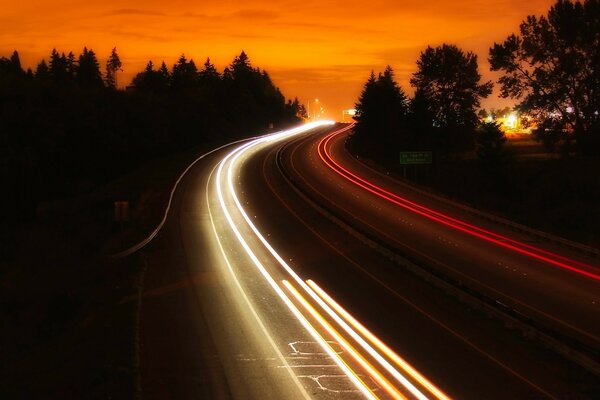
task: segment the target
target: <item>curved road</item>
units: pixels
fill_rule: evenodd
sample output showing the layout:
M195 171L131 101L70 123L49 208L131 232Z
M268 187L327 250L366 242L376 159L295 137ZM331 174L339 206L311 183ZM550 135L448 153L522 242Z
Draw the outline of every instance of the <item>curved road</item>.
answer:
M243 149L225 148L192 168L177 191L165 229L147 254L148 262L141 319L142 394L147 398L474 398L595 398L600 390L595 376L448 294L401 265L399 256L438 272L498 301L588 348L597 349L599 318L597 309L598 281L493 243L405 208L361 187L326 165L323 155L388 192L497 233L499 227L487 225L381 175L353 159L344 149L344 132L332 137L325 148L322 140L334 129L320 126L308 132L253 142ZM577 266L595 273L588 260L569 255ZM499 232L527 245L531 245L531 239Z

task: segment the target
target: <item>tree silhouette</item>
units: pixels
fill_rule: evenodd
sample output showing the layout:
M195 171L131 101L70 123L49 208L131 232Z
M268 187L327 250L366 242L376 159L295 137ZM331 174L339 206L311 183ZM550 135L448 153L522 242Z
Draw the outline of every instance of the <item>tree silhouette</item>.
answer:
M163 61L159 70L160 75L168 82L170 81L171 77L171 75L165 62Z
M114 47L111 52L111 54L107 60L106 65L106 74L105 79L107 87L115 89L117 86L117 73L122 70L122 63L118 54L117 55L116 47Z
M155 70L153 62L149 60L144 71L139 73L133 78L132 83L133 85L139 93L154 94L162 95L166 94L170 86L170 74L164 62L162 64L160 70Z
M493 175L497 175L502 171L506 158L506 154L504 149L504 145L507 139L499 124L492 122L485 122L480 124L476 131L477 153L484 172Z
M503 75L499 80L502 96L521 100L518 109L538 117L540 121L553 120L543 123L557 129L566 129L573 132L582 151L599 154L600 150L600 54L600 2L593 0L577 1L559 0L550 8L547 17L528 16L520 25L520 35L511 34L502 44L495 43L490 50L490 62L492 71L502 71Z
M476 111L480 105L480 99L487 97L492 91L492 82L480 84L481 76L478 71L477 56L470 52L466 53L454 45L444 44L435 48L429 46L421 53L417 63L417 70L410 79L411 84L427 105L428 111L433 118L432 123L439 135L438 142L441 147L447 150L463 150L473 145L473 131L478 122Z
M9 76L13 79L19 76L25 75L21 66L20 59L17 51L15 50L10 58L0 57L0 75L5 76Z
M60 84L68 81L69 75L68 66L68 62L66 57L64 53L60 54L54 49L53 49L50 56L49 67L49 74L52 80L56 83Z
M355 145L390 155L395 154L399 148L409 146L406 128L408 109L408 99L404 92L395 81L393 69L389 66L376 77L372 70L356 105L356 114L354 118L357 122L353 139Z
M19 55L17 51L15 50L12 54L10 58L11 65L12 69L12 72L16 75L23 75L24 73L23 69L22 68Z
M67 76L69 80L74 80L75 76L77 73L77 69L78 65L74 54L71 50L67 55L66 60L66 70Z
M196 87L198 83L198 71L193 59L187 60L184 54L182 54L179 59L177 63L173 66L171 78L171 82L173 89L177 90L188 89Z
M75 197L135 168L153 158L199 146L208 147L265 130L272 123L276 126L297 122L297 100L287 102L266 72L251 67L247 56L237 58L243 62L235 66L236 78L226 83L209 59L199 73L193 61L182 56L175 66L172 75L163 61L158 70L151 60L133 79L134 90L120 90L104 85L98 62L93 51L86 48L76 60L71 51L68 56L53 49L48 64L43 59L39 62L33 75L24 73L17 53L0 58L0 162L3 170L3 194L0 198L0 258L5 256L5 243L15 243L14 238L9 240L7 235L17 227L35 220L39 203L69 197Z
M472 52L465 53L455 45L444 44L435 48L428 46L426 50L422 52L417 62L417 69L410 81L412 86L424 96L434 117L434 125L443 127L450 126L458 126L473 128L477 123L476 109L480 106L480 99L487 97L491 92L492 82L480 83L481 76L478 71L477 56Z
M248 77L252 74L253 70L249 59L246 53L242 51L239 56L236 56L230 66L230 71L231 69L233 79L242 80Z
M45 81L50 79L50 71L48 66L45 60L41 60L38 64L34 73L35 78L42 81Z
M82 53L78 59L78 64L76 76L76 80L79 85L86 88L98 88L103 86L103 81L98 60L93 50L89 50L85 46Z
M210 58L207 58L203 66L203 68L199 73L199 78L202 83L210 85L215 83L219 81L221 77L215 66L211 63Z

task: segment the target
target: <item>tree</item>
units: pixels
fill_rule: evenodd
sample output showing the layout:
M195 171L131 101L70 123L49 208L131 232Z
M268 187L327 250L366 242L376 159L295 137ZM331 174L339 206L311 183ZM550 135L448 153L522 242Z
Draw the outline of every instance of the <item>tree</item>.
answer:
M97 88L103 86L103 82L99 64L95 52L84 47L82 54L78 57L78 65L76 77L75 77L80 86L87 88Z
M505 161L506 153L505 155L504 145L507 139L499 124L492 122L483 122L478 127L476 131L477 153L484 172L494 175L496 175L503 169Z
M154 69L154 64L150 59L144 71L139 73L133 78L132 83L135 86L136 90L142 93L163 94L167 92L169 88L170 75L165 63L163 62L160 69L158 71Z
M383 73L379 74L377 82L379 102L380 117L381 123L387 127L392 135L398 135L402 129L408 110L408 98L400 86L396 83L393 70L390 66L387 66Z
M163 78L164 78L168 81L170 81L171 75L165 62L163 60L159 69L159 72Z
M600 50L600 2L596 0L575 1L559 0L549 10L547 17L530 15L520 24L520 35L511 34L502 44L495 43L491 50L489 59L492 71L503 71L499 80L502 96L521 100L517 109L537 117L541 122L573 133L582 151L600 153Z
M478 71L477 56L471 52L466 53L454 45L444 44L435 48L428 46L426 50L421 53L417 63L418 70L413 75L410 81L412 85L426 103L427 107L433 118L432 123L434 127L441 128L446 135L448 141L443 145L451 147L465 145L465 143L456 143L469 138L460 136L471 134L478 122L476 111L480 105L480 100L490 95L493 86L491 82L480 83L481 77Z
M207 58L203 66L203 69L199 72L199 76L201 80L207 83L208 82L214 82L220 80L220 75L215 66L211 63L210 58Z
M355 107L356 112L353 118L356 122L353 139L359 142L364 141L369 137L374 130L374 126L378 123L375 120L378 106L377 93L377 80L374 71L371 71L369 77L364 85L361 93Z
M306 107L301 103L300 102L296 96L290 106L292 111L295 111L294 116L299 120L306 120L308 119L308 115Z
M15 75L19 76L24 74L24 70L22 68L19 55L17 51L15 49L10 58L10 61L12 65L12 70Z
M408 99L404 92L395 81L393 69L388 65L383 73L379 73L376 79L374 72L372 71L355 106L356 110L355 120L357 121L353 140L357 146L366 146L377 152L391 153L396 151L399 146L408 146L405 127L408 113Z
M41 61L37 66L34 74L35 78L39 80L44 81L50 78L50 71L47 64L45 60L42 59Z
M0 75L9 76L12 78L19 77L25 74L22 68L18 52L15 50L10 58L0 57Z
M77 73L77 62L74 54L71 50L67 55L66 60L66 72L69 80L73 80L75 76Z
M52 80L56 83L63 83L68 80L69 74L67 69L68 65L67 57L63 54L65 53L59 54L56 49L53 49L50 56L49 67L49 74Z
M241 80L245 79L252 74L253 70L249 58L246 53L242 51L239 56L236 56L228 69L231 71L233 79Z
M179 59L177 63L173 67L171 77L172 87L177 90L186 89L192 88L197 86L198 80L198 71L193 59L187 60L184 54L182 54Z
M106 74L105 79L107 87L115 89L117 86L117 73L122 70L122 63L116 51L116 47L114 47L111 52L111 54L107 60L106 65Z

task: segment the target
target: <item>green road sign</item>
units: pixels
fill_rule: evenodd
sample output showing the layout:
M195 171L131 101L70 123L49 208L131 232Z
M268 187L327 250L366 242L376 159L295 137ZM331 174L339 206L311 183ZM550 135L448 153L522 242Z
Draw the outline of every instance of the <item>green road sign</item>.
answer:
M415 151L413 152L400 152L400 164L432 164L432 151Z

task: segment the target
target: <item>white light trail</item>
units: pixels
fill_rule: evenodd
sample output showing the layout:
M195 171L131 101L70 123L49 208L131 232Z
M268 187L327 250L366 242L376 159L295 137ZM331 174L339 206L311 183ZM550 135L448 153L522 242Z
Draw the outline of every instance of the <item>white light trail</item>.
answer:
M391 375L403 386L419 400L424 400L428 398L382 356L333 309L337 303L329 301L329 296L319 295L310 286L306 284L269 243L253 223L239 200L234 187L234 168L239 158L253 147L290 137L317 127L334 124L328 121L318 121L290 130L259 138L238 147L228 154L219 164L216 176L216 186L219 203L229 225L242 247L268 283L300 322L346 374L362 393L369 398L376 398L372 391L346 364L319 333L302 314L276 282L258 258L244 238L234 221L224 199L222 184L223 176L223 170L226 169L225 186L238 211L250 229L274 258L292 278L334 321ZM372 335L362 325L353 323L354 319L348 319L347 315L342 314L360 331L389 357L432 393L437 399L448 399L443 393L406 363L402 364L398 362L399 357L392 352L383 350L388 349L378 338L375 342ZM381 382L376 373L371 373L372 377Z
M267 142L305 132L323 125L332 124L326 121L321 121L308 124L296 129L275 134L269 137L257 139L238 147L231 152L221 161L217 170L216 179L216 186L219 203L229 225L239 242L262 275L280 298L309 333L342 370L362 393L369 399L377 399L370 389L346 364L341 358L318 332L306 319L278 285L251 249L235 224L231 215L226 206L221 185L222 173L224 167L232 156L236 155L235 160L245 150L260 143ZM231 174L233 161L229 164L228 173L228 187L234 193ZM220 242L218 235L216 235L217 240ZM237 202L238 207L242 206Z

